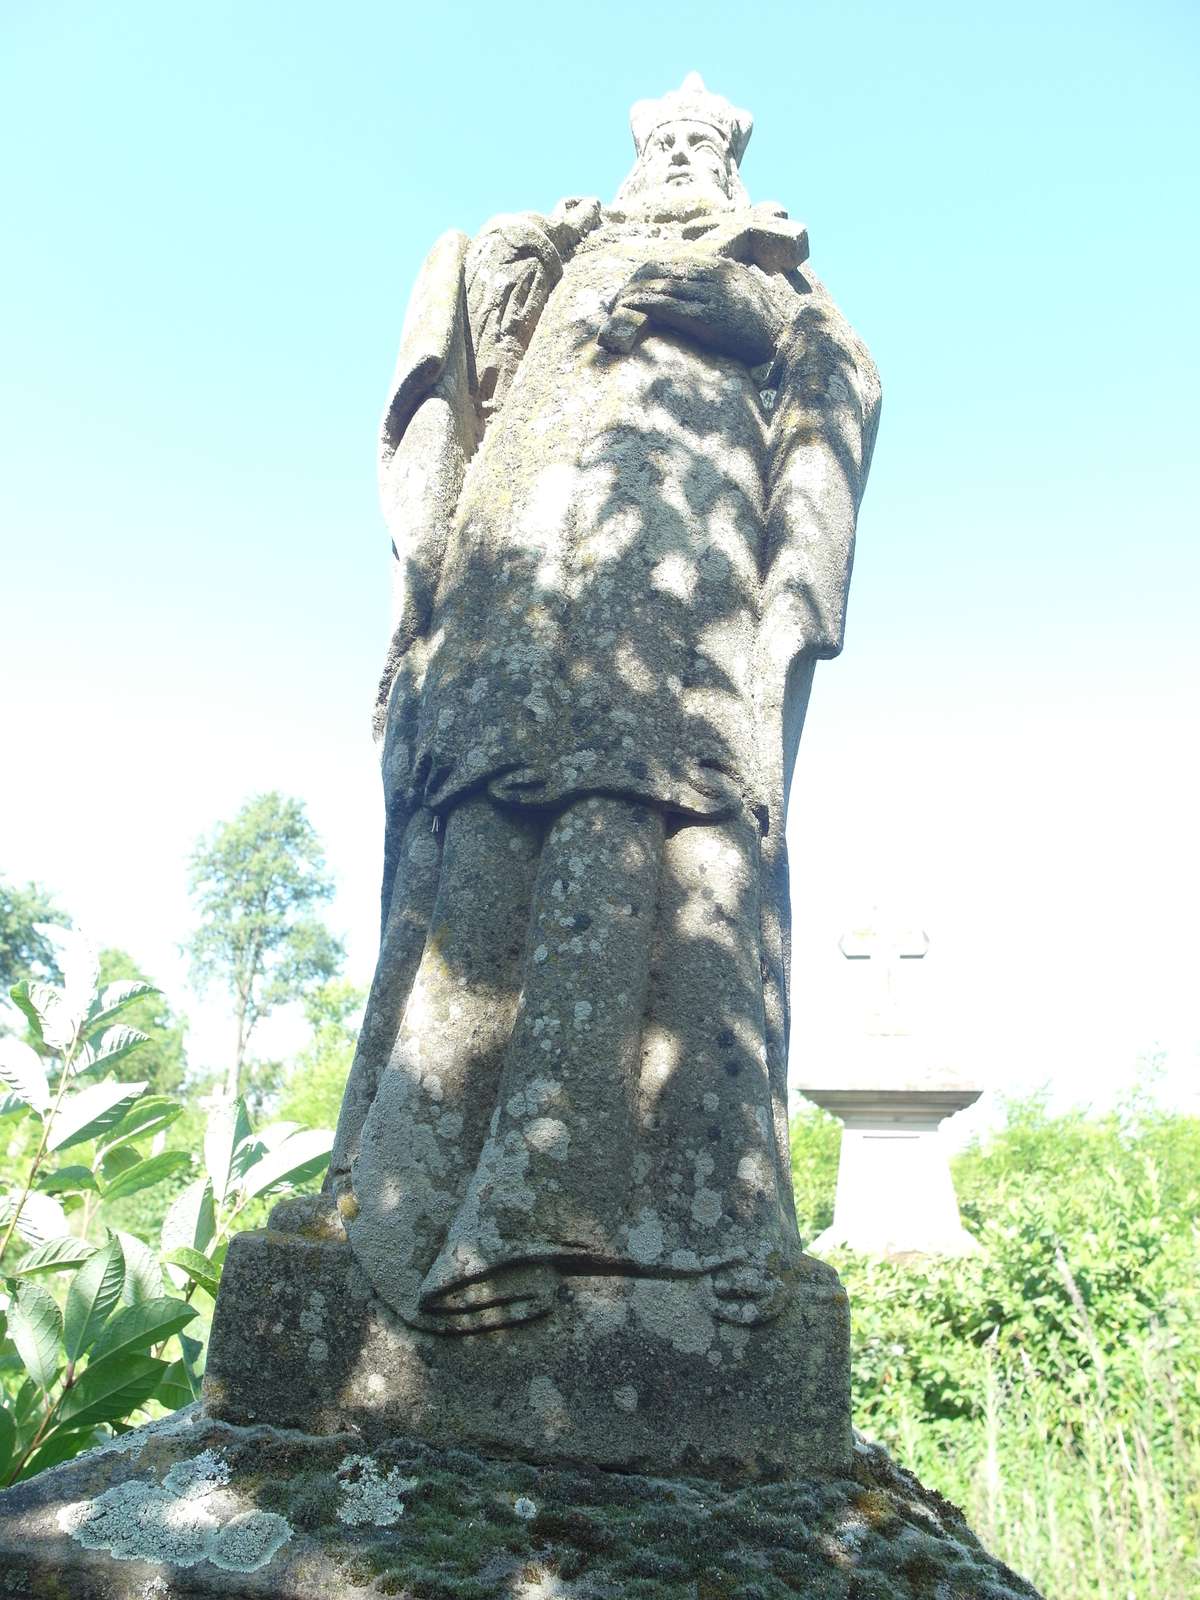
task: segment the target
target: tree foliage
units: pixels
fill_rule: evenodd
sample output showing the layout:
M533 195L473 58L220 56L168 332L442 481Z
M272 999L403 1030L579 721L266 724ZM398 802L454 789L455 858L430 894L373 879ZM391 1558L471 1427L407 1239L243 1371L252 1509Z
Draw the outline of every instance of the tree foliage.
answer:
M124 1014L129 1024L145 1033L147 1038L138 1055L138 1070L148 1081L150 1092L157 1094L177 1094L182 1087L187 1073L186 1038L186 1020L174 1012L163 993L154 986L148 976L128 953L118 948L111 947L100 950L100 982L102 986L123 982L139 983L145 987L145 994L131 1002Z
M201 920L190 946L194 976L201 986L217 980L229 988L235 1010L236 1043L226 1082L227 1097L238 1097L251 1036L259 1023L278 1005L298 1000L336 973L343 957L342 943L331 935L315 911L332 897L333 889L319 841L301 802L273 791L248 800L233 820L219 824L210 837L198 844L191 859L190 886Z
M8 1140L9 1170L0 1175L0 1485L30 1476L77 1453L156 1408L173 1409L198 1397L207 1321L231 1231L267 1198L317 1177L327 1163L332 1133L287 1122L255 1131L241 1101L218 1103L209 1116L200 1153L165 1148L165 1135L182 1111L180 1103L129 1071L150 1052L150 1040L128 1020L140 1006L171 1013L145 982L135 979L103 980L100 960L79 935L58 935L63 985L22 978L10 991L26 1025L26 1038L0 1037L0 1080L8 1096L0 1123L25 1134ZM166 1207L154 1245L116 1225L122 1204L183 1176L187 1180Z
M347 979L335 979L314 990L305 1002L305 1014L313 1035L308 1044L297 1055L285 1073L278 1102L278 1115L312 1125L336 1124L357 1041L359 1024L366 993Z
M1108 1593L1154 1600L1193 1593L1200 1548L1195 1512L1200 1500L1200 1119L1162 1112L1137 1093L1109 1116L1050 1115L1044 1095L1009 1104L1004 1126L956 1157L954 1171L964 1221L982 1246L974 1258L902 1263L831 1253L851 1297L853 1400L857 1425L887 1443L929 1483L962 1505L987 1543L1059 1600ZM832 1179L821 1194L812 1174L828 1173L828 1129L805 1115L793 1123L793 1157L810 1213L822 1222L833 1202Z
M31 881L23 888L0 879L0 993L5 995L21 975L53 980L60 978L54 942L45 931L39 931L39 924L66 924L68 920L49 893Z

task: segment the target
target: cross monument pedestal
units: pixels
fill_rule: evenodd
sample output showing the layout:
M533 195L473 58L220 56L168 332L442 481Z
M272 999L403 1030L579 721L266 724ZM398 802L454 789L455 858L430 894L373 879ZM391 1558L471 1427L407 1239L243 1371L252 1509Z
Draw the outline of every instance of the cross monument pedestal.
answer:
M945 1119L977 1101L982 1089L929 1062L925 1048L907 1032L901 1000L900 962L924 959L930 941L921 929L881 925L851 930L838 943L846 959L868 961L873 989L866 1006L866 1032L852 1060L823 1080L800 1084L801 1094L843 1121L834 1221L807 1246L817 1253L840 1246L892 1258L926 1255L957 1256L974 1252L979 1246L962 1224L940 1127Z

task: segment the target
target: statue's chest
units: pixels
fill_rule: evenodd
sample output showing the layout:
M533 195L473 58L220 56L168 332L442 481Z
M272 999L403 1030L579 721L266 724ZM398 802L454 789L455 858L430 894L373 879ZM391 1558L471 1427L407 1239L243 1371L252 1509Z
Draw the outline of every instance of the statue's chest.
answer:
M667 268L713 258L714 252L693 241L646 236L631 238L576 255L566 266L562 280L552 297L543 321L550 337L579 337L587 333L594 337L606 320L615 297L637 269L651 263L660 263Z
M712 252L692 241L634 237L611 247L589 251L570 260L544 311L499 420L507 441L505 450L595 458L605 450L604 439L618 432L628 445L640 436L665 469L678 453L682 471L697 435L723 440L729 452L761 453L764 435L758 393L744 365L680 335L650 326L630 350L615 354L596 340L621 289L638 268L652 262L665 266L711 258ZM682 455L672 443L686 446Z

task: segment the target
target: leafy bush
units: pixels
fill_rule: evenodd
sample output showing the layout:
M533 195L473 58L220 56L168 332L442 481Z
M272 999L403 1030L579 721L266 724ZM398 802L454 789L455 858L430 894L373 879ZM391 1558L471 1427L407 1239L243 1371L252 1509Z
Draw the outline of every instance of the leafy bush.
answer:
M10 1483L72 1456L151 1407L173 1409L198 1396L204 1349L205 1302L211 1308L231 1230L268 1196L316 1177L327 1163L331 1135L288 1122L253 1131L243 1102L220 1103L207 1119L201 1175L191 1152L166 1149L165 1134L184 1108L170 1096L148 1092L150 1082L113 1076L149 1038L122 1018L157 991L143 981L128 978L99 987L99 961L79 934L45 926L43 933L61 952L62 987L25 978L10 991L27 1024L28 1041L0 1035L0 1081L8 1091L0 1115L20 1177L0 1194L0 1264L5 1274L0 1307L0 1483ZM113 1225L123 1201L188 1177L166 1209L156 1247Z
M954 1171L964 1220L982 1247L977 1257L915 1264L831 1254L852 1298L854 1408L859 1427L893 1447L925 1480L965 1507L974 1526L1007 1560L1059 1600L1094 1595L1182 1600L1196 1592L1200 1570L1200 1277L1197 1273L1197 1199L1200 1194L1200 1121L1162 1113L1137 1094L1110 1117L1049 1116L1043 1097L1011 1104L1004 1129L957 1157ZM828 1128L806 1115L793 1125L793 1153L809 1213L823 1220L832 1203L832 1182L822 1195L811 1174L828 1170Z

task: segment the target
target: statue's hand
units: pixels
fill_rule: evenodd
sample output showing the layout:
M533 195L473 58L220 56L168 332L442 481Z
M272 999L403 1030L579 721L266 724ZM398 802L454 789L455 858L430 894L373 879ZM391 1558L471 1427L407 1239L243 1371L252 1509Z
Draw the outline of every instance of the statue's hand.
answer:
M611 310L614 320L623 312L635 312L647 317L654 326L680 333L707 347L736 358L753 367L772 360L782 336L782 319L763 277L748 266L734 260L714 259L668 264L649 262L638 268L618 294Z

